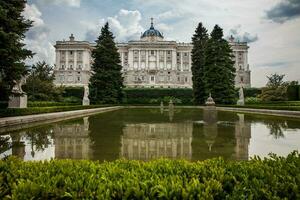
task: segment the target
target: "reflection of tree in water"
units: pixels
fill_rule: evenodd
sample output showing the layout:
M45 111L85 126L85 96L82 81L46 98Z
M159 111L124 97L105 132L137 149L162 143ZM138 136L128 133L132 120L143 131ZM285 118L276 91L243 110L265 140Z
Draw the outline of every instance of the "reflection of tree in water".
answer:
M285 122L271 121L272 122L268 121L269 122L265 122L267 127L270 131L270 135L272 135L275 139L284 138L284 134L282 129L287 128L286 124Z
M53 133L51 128L47 127L44 128L34 129L26 131L25 138L30 141L31 147L31 154L33 158L35 154L35 151L44 151L51 143L50 138L53 138Z
M11 148L11 144L9 140L11 139L7 136L0 136L0 154L1 154L10 149Z

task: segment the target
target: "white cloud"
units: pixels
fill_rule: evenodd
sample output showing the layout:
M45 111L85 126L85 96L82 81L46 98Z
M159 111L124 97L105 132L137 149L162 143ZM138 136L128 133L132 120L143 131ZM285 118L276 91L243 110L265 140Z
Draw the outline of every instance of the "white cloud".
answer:
M109 17L100 19L100 21L95 24L89 22L83 21L81 21L81 24L85 26L88 30L86 34L86 39L90 41L95 41L98 36L100 32L100 28L106 21L109 23L111 30L116 38L117 41L122 42L139 38L142 31L144 30L140 23L141 23L141 14L140 12L136 10L133 11L122 9L118 12L118 14L113 17Z
M37 0L38 4L49 4L58 5L67 6L76 7L80 7L81 1L82 0L38 0L38 2Z
M48 40L50 31L49 29L45 24L42 18L41 19L42 14L38 9L35 4L26 4L23 14L24 17L33 21L33 25L26 34L25 42L26 46L26 48L30 49L35 54L33 58L33 59L28 60L28 63L34 63L38 61L45 61L50 64L53 64L55 55L54 51L55 51L53 46Z

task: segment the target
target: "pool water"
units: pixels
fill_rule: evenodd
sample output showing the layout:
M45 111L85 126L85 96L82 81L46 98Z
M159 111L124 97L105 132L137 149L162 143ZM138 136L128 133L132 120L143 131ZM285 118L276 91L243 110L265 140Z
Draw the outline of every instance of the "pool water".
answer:
M160 158L183 159L195 161L221 156L226 159L235 160L247 160L255 155L265 157L271 152L284 156L294 150L300 150L300 120L290 118L216 111L208 109L188 108L163 109L157 108L130 108L64 121L21 130L1 133L2 148L0 152L0 158L10 155L14 155L26 160L42 160L54 158L59 159L87 159L105 161L110 161L121 158L141 160L148 160ZM5 139L8 145L2 144Z

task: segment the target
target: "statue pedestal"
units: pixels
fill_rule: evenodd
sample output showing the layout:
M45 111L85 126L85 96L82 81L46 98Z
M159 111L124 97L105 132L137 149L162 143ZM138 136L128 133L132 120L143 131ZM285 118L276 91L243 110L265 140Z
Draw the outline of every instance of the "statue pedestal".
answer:
M21 96L15 96L13 95L9 97L8 108L27 108L27 95L25 94Z
M237 105L242 106L246 105L245 104L244 100L238 100L237 103Z
M82 105L90 105L90 100L88 98L84 98L82 102Z

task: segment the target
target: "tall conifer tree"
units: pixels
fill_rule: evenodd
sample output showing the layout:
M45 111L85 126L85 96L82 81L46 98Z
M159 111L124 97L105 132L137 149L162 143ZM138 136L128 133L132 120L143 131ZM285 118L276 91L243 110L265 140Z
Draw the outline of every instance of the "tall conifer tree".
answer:
M21 76L27 72L27 67L24 62L25 59L33 55L31 51L23 47L26 45L21 42L25 37L25 32L32 26L32 21L25 19L22 15L26 2L25 0L0 0L0 95L0 100L7 100L10 94L15 83L14 81L20 80Z
M92 55L94 62L92 65L92 74L90 80L90 98L92 102L101 103L118 103L122 101L123 95L123 79L121 73L120 56L118 52L114 41L114 37L112 33L109 29L109 25L107 22L101 30L101 33L96 42L96 46L92 53Z
M194 103L199 104L203 104L205 100L204 80L203 79L205 60L205 51L206 45L208 38L207 29L201 24L203 23L199 23L197 29L196 27L195 33L192 38L193 47L192 52L192 68L191 66L192 73L193 89Z
M229 104L234 103L235 99L235 94L234 83L235 73L234 62L232 59L232 52L231 48L228 43L223 37L223 30L216 24L207 43L207 47L205 53L205 58L204 79L206 96L211 93L216 103L223 104Z

